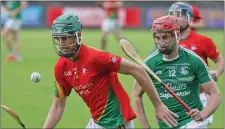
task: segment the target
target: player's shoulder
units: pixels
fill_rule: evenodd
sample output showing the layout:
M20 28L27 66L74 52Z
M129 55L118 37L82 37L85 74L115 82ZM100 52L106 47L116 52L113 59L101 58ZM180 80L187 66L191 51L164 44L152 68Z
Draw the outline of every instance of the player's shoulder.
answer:
M59 57L55 64L55 71L57 71L61 69L65 66L68 59L64 57Z
M191 32L194 33L194 37L203 42L203 43L208 42L206 43L211 42L212 42L212 39L209 37L202 34L195 32Z
M95 48L90 46L86 46L90 54L89 56L92 56L93 58L98 56L102 54L107 54L108 52Z
M198 61L196 62L196 61L197 60L201 61L204 62L200 56L199 56L194 52L190 50L183 47L180 47L183 52L183 55L185 59L186 57L189 61L197 63Z
M145 63L154 62L152 61L156 62L157 60L161 59L160 56L161 58L161 53L157 50L153 51L155 52L150 53L144 61Z

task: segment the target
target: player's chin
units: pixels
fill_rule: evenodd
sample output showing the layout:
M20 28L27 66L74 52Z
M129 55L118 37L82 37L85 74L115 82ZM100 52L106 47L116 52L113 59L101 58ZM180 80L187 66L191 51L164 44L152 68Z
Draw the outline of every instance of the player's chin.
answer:
M167 47L163 47L162 49L161 47L161 52L166 52L167 51Z

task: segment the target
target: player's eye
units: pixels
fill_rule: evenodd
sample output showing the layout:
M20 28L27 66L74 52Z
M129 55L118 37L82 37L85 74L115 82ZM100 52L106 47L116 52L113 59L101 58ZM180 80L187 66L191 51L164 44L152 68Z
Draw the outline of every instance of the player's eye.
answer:
M156 39L154 40L160 40L160 37L158 36L153 37Z
M68 37L65 36L61 37L61 40L67 40L67 38Z
M166 36L165 34L162 38L164 39L162 40L167 40L168 38L167 34Z

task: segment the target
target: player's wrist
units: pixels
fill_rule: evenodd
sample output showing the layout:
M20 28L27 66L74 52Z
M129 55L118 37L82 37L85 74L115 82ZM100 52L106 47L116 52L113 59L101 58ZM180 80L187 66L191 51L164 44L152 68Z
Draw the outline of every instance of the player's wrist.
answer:
M160 101L158 101L154 103L153 104L154 108L156 109L161 106L162 106L162 101L158 100Z
M202 111L201 112L203 119L203 121L209 117L206 116L208 116L206 112L204 110Z

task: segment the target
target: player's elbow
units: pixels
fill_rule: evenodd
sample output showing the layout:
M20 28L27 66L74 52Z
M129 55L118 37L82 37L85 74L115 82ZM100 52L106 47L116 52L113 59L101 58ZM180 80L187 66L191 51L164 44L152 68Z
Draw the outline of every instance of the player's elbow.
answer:
M144 92L140 86L137 82L136 80L133 88L132 91L132 97L135 99L141 99L143 95Z
M133 76L137 79L137 77L141 77L141 74L142 76L145 72L145 69L140 65L134 65L131 70L133 70L131 72Z
M66 103L66 98L59 98L55 97L53 102L52 107L53 108L56 110L61 111L63 111Z
M215 97L219 104L221 104L222 100L222 97L220 92L219 89L216 90L210 94L213 95Z

